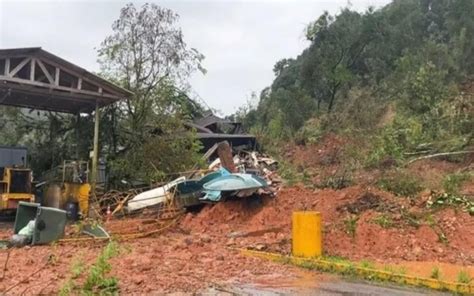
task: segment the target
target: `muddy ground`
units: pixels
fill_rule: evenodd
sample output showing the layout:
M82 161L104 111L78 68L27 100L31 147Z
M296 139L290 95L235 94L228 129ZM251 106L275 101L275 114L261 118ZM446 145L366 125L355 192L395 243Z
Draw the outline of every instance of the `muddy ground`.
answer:
M413 205L407 200L373 188L363 188L356 186L338 190L311 190L299 187L284 188L275 199L268 198L263 200L231 201L207 207L197 214L188 214L181 223L184 228L205 233L210 233L227 245L242 247L252 247L287 253L291 250L291 215L294 210L313 210L321 212L324 226L323 233L323 242L326 255L333 256L340 256L356 260L364 259L397 261L433 261L469 265L474 264L474 217L463 211L450 208L440 209L433 212L425 212L425 204ZM390 217L392 225L384 227L373 221L381 215ZM354 220L354 231L350 232L348 224Z
M455 280L460 268L474 274L474 218L465 212L450 208L427 212L424 203L415 204L377 189L355 186L339 190L314 190L296 186L282 189L276 197L258 197L234 200L206 206L199 211L187 213L165 231L145 238L121 240L119 255L111 259L112 269L111 274L118 277L121 292L125 294L146 294L162 292L185 292L192 293L211 289L224 290L231 286L260 283L294 283L311 274L315 283L331 281L331 276L324 275L241 255L235 248L247 248L289 254L291 250L291 213L296 210L313 210L321 212L323 221L323 242L325 255L342 257L352 260L369 260L377 265L391 264L406 269L411 273L427 277L434 266L440 266L445 280ZM85 267L92 265L104 246L104 242L59 242L50 246L37 246L0 251L0 268L4 265L9 252L9 257L0 282L0 290L8 295L55 294L70 279L73 262L81 261ZM114 234L141 233L161 227L152 214L144 218L114 219L104 224ZM373 220L381 214L390 215L394 224L384 228ZM11 234L11 227L0 228L0 238L8 238ZM70 226L68 232L74 231Z
M259 259L241 256L239 252L228 249L210 236L206 236L201 233L188 233L178 226L173 229L154 237L119 242L120 254L111 260L112 269L111 275L118 277L121 294L144 294L162 292L195 292L211 288L222 289L231 283L254 283L256 279L279 282L297 280L303 272L293 267L266 262ZM9 260L0 284L0 290L9 295L56 294L71 276L72 267L78 260L88 267L94 262L105 244L98 242L84 242L82 243L61 243L51 246L37 246L10 250ZM140 219L128 221L130 230L134 224L138 231L142 223ZM1 251L3 265L8 251Z

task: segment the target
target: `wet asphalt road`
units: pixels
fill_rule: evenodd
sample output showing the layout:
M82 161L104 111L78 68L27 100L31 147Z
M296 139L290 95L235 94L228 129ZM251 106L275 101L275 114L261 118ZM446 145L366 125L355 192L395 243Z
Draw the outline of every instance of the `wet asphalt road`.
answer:
M369 282L353 281L343 279L318 283L309 287L295 287L275 288L256 285L247 285L233 286L229 291L209 291L211 295L216 295L211 292L221 292L216 294L227 295L235 294L240 295L256 295L269 296L292 295L310 295L345 296L353 295L362 296L411 296L434 295L440 296L443 295L450 295L452 294L438 292L430 290L406 287L396 286L389 284L381 284Z

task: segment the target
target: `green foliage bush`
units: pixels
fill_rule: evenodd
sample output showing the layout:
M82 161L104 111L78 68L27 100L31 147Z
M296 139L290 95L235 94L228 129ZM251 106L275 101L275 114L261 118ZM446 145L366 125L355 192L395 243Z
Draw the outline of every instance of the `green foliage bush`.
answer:
M391 126L382 129L379 134L374 136L372 142L373 142L373 146L372 150L367 157L366 161L366 165L370 167L374 167L379 166L382 161L390 158L396 161L400 161L403 157L403 148L399 141L399 131L396 130Z
M393 227L394 223L391 217L385 214L381 214L376 217L372 219L372 222L379 225L384 228L388 228Z
M279 161L278 171L281 177L290 185L294 184L302 179L298 173L293 165L284 161Z
M110 170L112 173L110 177L110 182L115 183L119 183L122 179L129 180L142 180L146 182L157 182L166 181L178 177L183 172L202 162L199 152L201 148L201 144L195 140L193 134L182 133L182 136L175 137L169 136L150 136L142 145L133 147L122 156L110 162Z
M431 149L431 138L427 137L421 121L415 116L411 116L399 110L395 116L393 122L378 130L371 140L373 149L366 159L366 165L370 167L378 167L383 160L391 159L400 164L406 159L407 155L406 153L414 152L415 153L419 150Z
M322 127L321 124L321 119L319 118L314 118L305 122L305 123L301 129L297 132L294 139L297 144L315 144L320 140L322 136L325 132Z
M474 201L466 196L444 192L445 193L436 193L432 194L426 204L428 208L432 208L448 206L452 206L459 207L467 212L472 215L474 215Z
M472 174L468 173L456 173L452 174L446 175L443 181L443 188L447 193L452 194L458 194L460 188L462 184L472 179Z
M409 197L414 197L424 188L420 185L420 181L414 176L403 172L397 171L392 175L388 175L378 180L376 184L379 188L393 193L398 196Z
M336 174L325 177L317 184L316 183L316 187L323 189L328 188L337 190L345 188L351 186L353 183L351 174L347 171L342 171L344 172L337 172Z

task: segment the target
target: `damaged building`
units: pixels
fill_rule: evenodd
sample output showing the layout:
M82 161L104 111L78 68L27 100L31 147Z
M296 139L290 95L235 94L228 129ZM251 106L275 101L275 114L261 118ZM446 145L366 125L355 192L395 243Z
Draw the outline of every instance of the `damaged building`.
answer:
M241 123L232 121L228 119L221 118L209 112L202 117L185 123L187 127L196 130L198 139L200 140L203 146L203 151L207 151L214 146L214 145L223 141L227 141L233 148L240 148L251 151L258 150L258 144L254 135L244 133Z

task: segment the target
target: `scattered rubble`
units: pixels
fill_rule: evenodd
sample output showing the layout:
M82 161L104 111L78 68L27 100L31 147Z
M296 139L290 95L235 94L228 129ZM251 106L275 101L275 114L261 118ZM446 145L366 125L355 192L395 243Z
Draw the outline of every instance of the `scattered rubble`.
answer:
M254 195L269 195L274 196L280 188L282 181L277 172L278 162L270 157L255 151L248 151L231 148L227 141L214 144L204 155L205 159L210 161L208 171L196 170L189 174L184 175L162 186L140 192L135 191L129 192L122 192L112 191L98 197L101 204L102 215L110 206L112 215L123 215L132 213L151 207L168 207L172 206L186 208L197 206L206 203L223 201L228 198L237 197L242 198Z

